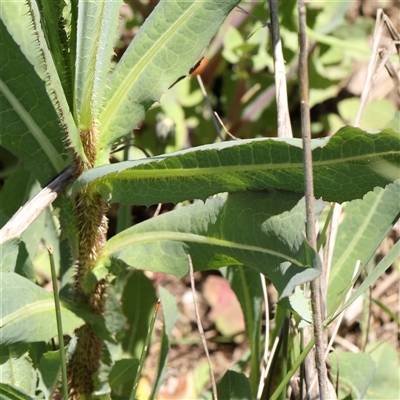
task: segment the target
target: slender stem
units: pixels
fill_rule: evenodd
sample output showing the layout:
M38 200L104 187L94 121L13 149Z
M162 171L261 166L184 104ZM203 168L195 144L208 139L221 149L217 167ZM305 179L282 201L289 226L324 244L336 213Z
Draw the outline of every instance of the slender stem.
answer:
M68 386L66 366L66 358L65 353L63 333L61 313L59 297L57 281L52 247L48 245L48 252L50 261L52 281L55 305L57 326L59 345L60 356L61 370L62 380L63 398L68 400Z
M200 317L197 304L195 291L194 274L194 270L192 260L190 254L188 255L189 271L190 278L192 293L193 293L194 307L197 324L199 332L203 346L206 356L209 367L210 377L212 386L213 398L214 400L218 400L218 396L216 384L208 349L205 336Z
M215 117L214 111L212 105L205 88L201 77L202 76L198 75L196 77L203 95L205 99L211 115L217 134L220 140L222 141L224 140L221 133L216 116Z
M277 133L278 137L293 138L289 112L287 91L286 82L286 78L285 63L283 55L278 16L278 0L268 0L271 22L270 29L273 48L274 62L274 73L276 88L276 96L278 120L277 129Z
M160 306L161 301L162 300L158 299L151 319L146 338L139 362L138 370L137 371L132 389L129 400L134 400L135 398L136 392L139 382L143 368L151 338L158 311Z
M306 230L307 239L314 250L317 251L317 244L315 228L314 199L313 177L312 164L311 142L310 119L309 101L308 96L309 87L307 61L306 17L306 8L304 0L298 0L299 20L299 42L300 46L299 67L300 88L301 102L301 121L303 144L303 157L305 186L306 216L307 225ZM313 319L314 334L316 349L316 364L317 368L320 394L320 399L324 400L328 398L327 378L327 373L325 361L325 349L323 335L321 305L320 281L318 278L311 282L311 300Z

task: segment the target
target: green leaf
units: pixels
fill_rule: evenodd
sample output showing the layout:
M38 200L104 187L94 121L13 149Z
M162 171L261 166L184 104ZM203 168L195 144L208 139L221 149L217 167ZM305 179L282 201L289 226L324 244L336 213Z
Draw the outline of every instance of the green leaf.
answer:
M2 278L0 292L0 297L2 300L2 306L0 312L1 321L0 326L0 344L7 344L19 342L27 343L41 341L48 341L57 335L57 330L53 295L32 282L14 273L3 273ZM73 331L85 322L84 318L91 321L92 316L87 312L76 309L68 303L64 301L61 305L61 310L64 335L72 335Z
M329 354L329 358L331 365L331 374L334 381L336 381L339 375L339 399L347 398L350 394L352 399L360 400L365 399L365 395L375 373L375 365L370 355L365 353L348 353L338 351Z
M41 390L45 397L45 399L50 399L59 381L59 377L61 368L60 359L60 354L59 350L57 351L48 351L42 355L38 368L39 382L38 389Z
M215 269L228 265L246 265L269 277L283 297L291 294L295 286L313 279L320 274L318 258L304 241L305 205L299 195L293 193L271 192L246 192L229 195L227 200L218 197L208 201L204 204L196 204L184 207L136 225L116 235L106 243L103 254L93 272L98 269L107 271L108 257L120 259L133 268L170 273L180 278L188 273L188 253L192 258L195 270ZM316 202L316 211L319 212L323 206L321 202ZM306 261L310 257L312 266Z
M179 315L175 299L167 290L160 286L159 291L164 317L164 324L162 334L157 371L154 380L151 398L154 398L163 382L166 371L168 354L170 347L169 341L174 327Z
M36 72L41 79L44 79L45 70L39 48L37 45L32 45L36 39L33 29L26 29L32 24L32 20L29 11L28 3L24 1L3 1L1 4L1 19L6 27L10 35L20 48L25 57L34 68Z
M375 364L376 371L373 377L370 385L365 396L365 399L375 400L378 399L395 399L399 397L400 379L400 368L398 356L398 352L388 343L379 343L375 342L370 344L366 347L366 350L370 355Z
M20 240L19 238L15 238L1 244L0 261L0 273L14 272L17 261L18 254L19 250Z
M52 55L56 69L62 85L65 95L71 110L72 108L72 92L70 66L70 61L68 49L68 40L63 13L65 4L64 0L49 1L43 0L36 0L37 2L41 17L41 26L43 30L48 47Z
M274 139L253 139L247 140L224 142L181 151L173 154L108 165L92 169L81 175L72 187L73 193L77 192L80 187L90 184L94 190L98 190L106 199L116 202L151 205L160 202L176 202L196 198L203 199L214 194L227 191L232 192L248 190L280 189L304 193L304 188L301 140L295 139L286 140ZM376 186L384 187L392 181L379 172L378 165L384 162L399 172L400 156L400 134L389 129L377 134L368 134L356 128L345 127L332 137L313 140L313 164L315 197L321 197L327 201L341 202L360 198Z
M265 279L260 274L249 268L242 266L236 267L228 267L225 275L237 297L241 306L245 320L246 331L250 346L250 362L251 366L250 373L250 380L253 394L256 394L260 377L261 341L261 330L262 308L263 295L261 279Z
M66 163L61 155L64 151L61 132L56 112L46 91L45 84L38 76L30 63L26 60L19 47L13 40L2 21L0 20L0 65L0 107L1 111L0 128L0 144L19 158L41 183L45 184L65 167Z
M105 95L105 104L99 119L100 125L100 138L97 148L98 154L107 153L113 143L119 138L134 129L145 113L153 103L158 101L163 93L175 82L182 77L186 76L204 48L207 46L221 24L231 10L238 4L240 0L227 0L193 1L165 0L160 2L145 22L111 75ZM102 164L100 159L97 164Z
M15 388L10 385L6 384L0 382L0 400L33 400L34 398L30 396L27 395L21 391Z
M164 320L165 332L168 338L171 338L173 329L178 319L179 314L176 302L175 297L170 294L168 290L160 286L159 289L160 298L164 316Z
M70 106L67 100L61 80L64 76L59 76L55 62L60 60L54 60L46 39L46 33L41 26L46 24L43 20L41 23L41 15L36 0L29 0L30 11L33 25L40 50L40 54L43 60L45 67L45 80L50 98L58 115L62 129L62 139L67 139L71 145L83 161L87 161L77 126L71 112Z
M355 200L346 204L344 217L339 227L332 261L332 267L330 275L327 299L327 311L332 313L335 303L337 306L344 297L349 289L349 284L352 280L353 274L358 260L361 260L361 267L353 280L357 278L372 256L397 219L400 212L400 206L399 202L400 194L400 179L393 184L388 185L385 189L377 188L372 192L366 194L362 200Z
M248 379L244 374L228 370L225 374L221 380L217 385L218 398L226 400L249 400L253 399L250 386L250 383Z
M397 109L396 105L392 102L386 99L375 99L366 105L362 120L360 125L363 129L370 130L375 130L380 129L393 119L394 116ZM343 100L338 103L338 111L343 120L349 123L354 123L360 103L359 98L351 98Z
M115 363L111 370L109 377L109 384L111 389L115 389L120 385L125 383L126 381L134 379L138 368L139 360L135 359L123 359L115 362Z
M337 316L348 307L359 297L372 285L376 282L379 277L393 264L398 257L400 253L400 241L397 241L396 243L379 263L362 283L352 294L343 306L340 307L331 318L328 319L328 321L334 318ZM354 285L355 279L348 284L347 291Z
M89 131L96 122L99 115L99 110L102 104L104 92L110 67L110 63L113 52L113 44L115 37L118 23L119 11L122 1L90 0L79 1L78 8L77 37L76 70L75 78L76 102L76 111L80 131Z
M22 391L26 394L31 395L35 395L36 379L36 373L29 355L29 346L24 344L17 344L19 345L4 346L0 346L0 382L4 384L8 384L13 387Z
M128 327L125 332L125 336L122 343L124 351L136 358L139 359L145 342L148 328L148 324L153 313L156 302L157 301L152 283L143 273L137 271L128 276L122 295L122 309L127 319Z

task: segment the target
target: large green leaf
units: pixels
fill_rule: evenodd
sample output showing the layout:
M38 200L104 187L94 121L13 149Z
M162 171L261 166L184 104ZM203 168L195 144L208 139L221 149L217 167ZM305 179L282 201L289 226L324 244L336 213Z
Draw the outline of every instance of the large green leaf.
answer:
M39 77L32 66L23 55L20 48L13 40L2 21L0 20L0 76L0 107L1 111L0 126L0 144L17 156L42 184L45 184L67 165L61 154L65 151L57 114L46 91L45 84Z
M60 351L58 350L56 351L49 351L43 354L40 360L37 371L38 375L38 388L42 391L44 395L46 400L50 399L59 381L61 366L60 355Z
M222 273L228 280L240 303L245 320L246 330L250 346L250 364L251 362L250 378L253 394L256 394L260 377L261 343L261 329L262 309L263 293L261 279L265 279L260 274L249 268L242 266L234 267L230 266Z
M399 397L400 389L400 364L397 350L387 342L374 342L367 345L366 349L375 364L376 371L373 377L370 385L364 398L369 400L384 399L395 399Z
M86 156L84 152L79 132L71 111L61 80L64 77L59 75L56 64L59 60L53 58L53 54L49 47L50 41L46 41L46 30L42 28L47 25L46 21L41 21L42 17L36 0L29 0L30 11L32 23L40 50L40 55L45 66L45 79L49 96L53 103L63 129L62 135L62 139L67 139L69 143L79 155L82 160L86 161Z
M105 99L104 108L100 116L100 139L97 148L100 159L96 164L100 166L108 155L107 149L119 138L135 128L147 109L155 102L159 101L162 94L177 80L187 75L203 49L207 46L221 24L230 11L238 4L240 0L218 0L198 1L162 0L157 6L141 28L110 77L108 88L105 93Z
M339 227L332 261L332 267L330 275L327 299L327 308L328 312L334 311L333 306L338 304L344 297L349 289L349 285L352 279L357 262L360 259L361 267L353 280L356 279L370 259L375 253L378 247L398 218L400 211L400 179L393 184L388 185L385 189L377 188L372 192L365 195L363 199L354 200L346 205L344 217Z
M350 353L346 353L337 351L329 354L329 358L332 369L331 373L334 381L339 377L339 399L350 399L358 400L365 399L365 395L375 373L375 365L370 355L365 353L360 353L356 354Z
M172 336L172 331L178 318L179 314L175 298L164 288L160 285L159 289L159 293L164 316L164 325L162 331L161 343L160 345L158 363L156 374L154 380L151 398L154 398L161 386L164 380L167 367L167 360L170 347L170 340Z
M144 345L148 329L148 323L154 310L155 305L157 300L155 295L155 291L151 281L145 275L139 271L134 271L126 280L121 300L123 312L127 320L127 325L122 343L124 351L135 358L139 359Z
M110 63L113 52L113 44L118 23L119 11L122 1L90 0L80 0L78 6L77 40L75 87L75 93L76 111L79 122L79 127L81 131L87 131L91 129L93 123L97 120L99 113L99 109L103 100L103 93L107 82L107 78L110 68Z
M25 394L25 393L8 384L5 384L0 382L0 399L3 400L34 400L34 398Z
M379 277L383 275L386 270L391 267L400 254L400 241L397 241L396 243L379 263L362 283L351 295L343 305L328 317L327 321L327 325L343 311L348 307L358 298L371 286L377 281ZM355 278L347 283L347 289L349 290L353 285L356 279Z
M0 344L7 344L19 342L28 343L42 341L46 342L57 335L57 328L53 295L32 282L14 273L2 273L0 292L0 297L2 300L2 306L0 310ZM61 305L61 309L63 329L64 334L71 335L75 329L85 323L85 320L95 320L95 316L91 316L88 312L76 309L64 300Z
M119 202L149 205L161 202L178 202L184 200L198 198L203 199L215 193L278 188L303 193L304 189L301 141L297 139L286 140L272 139L252 139L248 140L226 142L198 147L167 155L103 166L88 171L79 177L73 188L74 193L84 185L90 184L112 202ZM313 140L313 164L315 195L327 201L341 202L361 197L378 185L383 187L393 180L381 172L382 165L391 166L399 173L400 155L400 134L388 129L378 134L368 134L357 128L345 127L332 137Z
M38 46L31 45L36 41L35 33L33 29L26 29L31 25L32 21L30 16L28 3L24 1L3 1L1 4L1 18L9 33L13 39L18 45L30 64L34 66L36 72L41 79L44 79L45 70Z
M0 382L11 386L16 389L22 390L26 394L31 395L35 395L36 379L36 374L32 360L29 354L30 347L25 344L15 344L17 345L5 346L0 346Z
M243 373L239 373L231 370L228 370L225 374L221 380L217 385L218 396L220 399L233 400L249 400L254 398L251 393L250 383L247 377Z
M72 85L70 65L71 65L70 54L68 50L68 38L65 26L66 22L63 16L65 1L63 0L50 1L42 0L36 0L41 16L41 24L48 47L52 56L56 70L63 88L64 93L69 105L69 107L72 111Z
M106 243L103 254L93 272L97 277L107 273L108 258L120 259L130 266L140 269L170 273L180 278L188 273L188 253L192 258L195 270L215 269L227 265L246 265L268 276L274 284L282 296L290 295L296 285L309 281L319 275L319 265L318 258L304 240L305 204L298 194L282 192L248 192L229 195L227 200L218 197L203 203L184 207L139 224L116 235ZM321 210L321 202L316 202L317 212Z

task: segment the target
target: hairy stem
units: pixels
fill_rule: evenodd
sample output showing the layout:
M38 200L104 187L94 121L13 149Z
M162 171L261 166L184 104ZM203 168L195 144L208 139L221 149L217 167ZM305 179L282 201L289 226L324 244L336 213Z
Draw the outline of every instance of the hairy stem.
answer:
M104 280L98 282L93 290L87 290L85 286L86 279L95 266L96 261L101 254L105 244L108 225L106 214L108 206L99 194L92 192L90 186L82 190L75 198L75 214L77 222L79 235L79 244L77 266L75 277L75 298L78 303L88 306L93 313L100 315L104 312L106 285ZM75 331L77 342L75 351L68 364L69 394L69 400L76 400L89 399L94 389L93 375L99 370L103 343L96 333L91 325L87 323ZM80 162L77 156L75 160L75 169L77 176L92 166L95 155L95 143L97 138L96 131L82 132L81 137L84 149L90 165Z

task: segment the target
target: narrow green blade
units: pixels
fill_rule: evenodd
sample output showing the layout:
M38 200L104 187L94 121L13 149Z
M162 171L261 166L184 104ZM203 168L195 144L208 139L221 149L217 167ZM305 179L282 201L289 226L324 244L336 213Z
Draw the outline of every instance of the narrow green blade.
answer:
M115 38L118 23L119 11L122 1L93 0L80 0L78 6L77 37L76 62L75 89L75 97L77 118L79 122L79 129L82 131L89 131L96 122L99 115L99 108L102 106L104 89L107 83L107 78L110 68L110 63L113 52L113 43Z
M239 2L239 0L218 0L198 1L162 0L157 6L141 28L110 77L108 88L105 92L105 99L104 108L100 116L100 138L97 148L100 152L108 149L119 138L135 128L147 109L155 102L159 101L162 94L177 80L187 75L190 69L208 44L227 15ZM104 163L99 160L96 165Z

